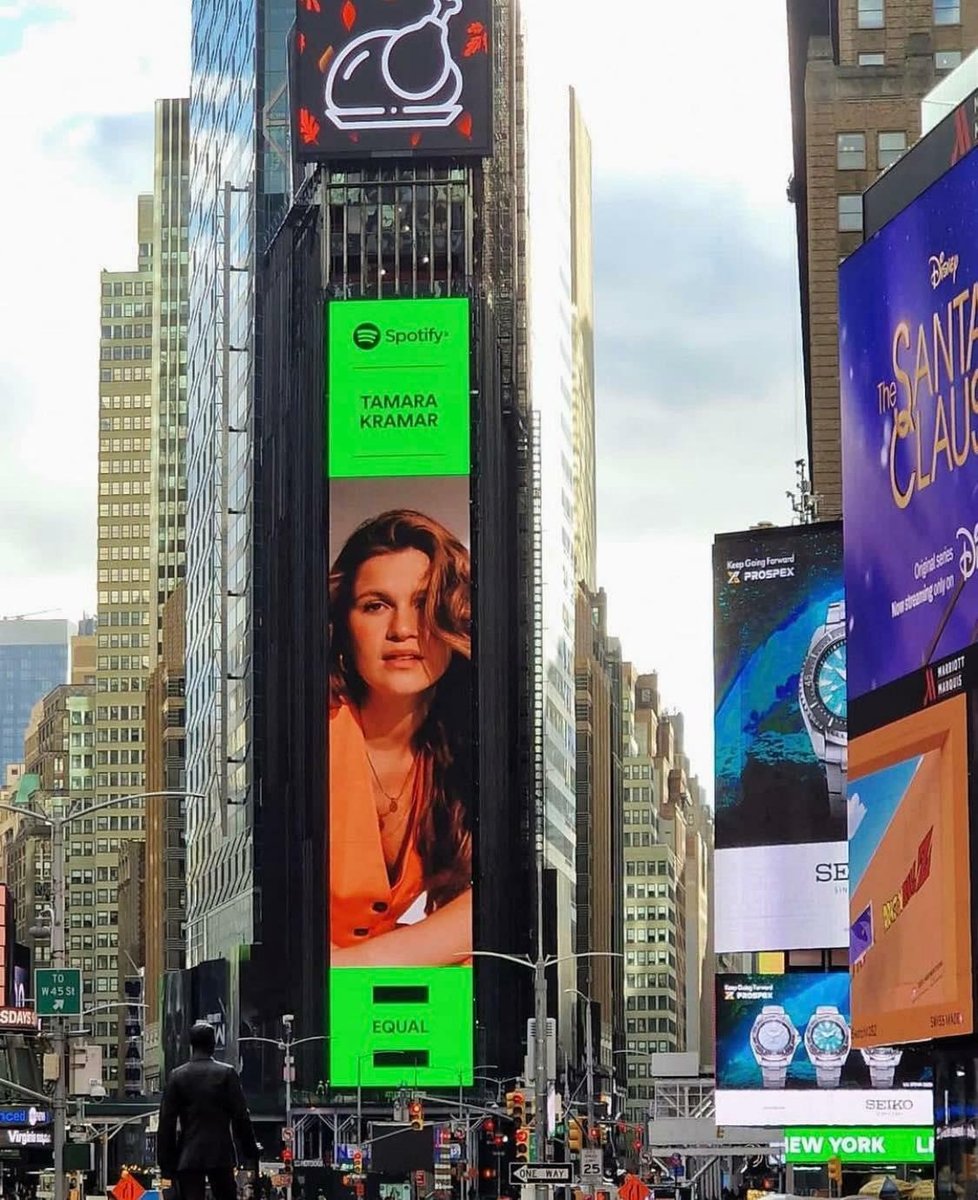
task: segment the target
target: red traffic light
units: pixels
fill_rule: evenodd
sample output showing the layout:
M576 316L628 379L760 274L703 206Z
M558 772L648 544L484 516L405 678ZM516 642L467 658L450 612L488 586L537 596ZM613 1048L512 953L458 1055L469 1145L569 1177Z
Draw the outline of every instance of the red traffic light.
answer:
M483 1128L486 1134L492 1135L495 1130L495 1124L493 1118L486 1118L483 1124Z
M285 1163L290 1163L293 1159L293 1153L291 1148L285 1147L281 1153L281 1160Z

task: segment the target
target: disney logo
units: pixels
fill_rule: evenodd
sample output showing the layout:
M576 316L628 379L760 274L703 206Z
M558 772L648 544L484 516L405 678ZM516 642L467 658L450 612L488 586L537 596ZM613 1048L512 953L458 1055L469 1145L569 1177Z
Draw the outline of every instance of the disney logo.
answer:
M966 581L970 579L978 568L978 524L971 530L961 526L956 532L956 536L961 539L959 567L962 578Z
M930 256L929 260L930 272L930 278L932 289L936 289L946 278L950 277L952 281L956 280L956 274L959 263L959 255L946 255L942 252L937 256Z

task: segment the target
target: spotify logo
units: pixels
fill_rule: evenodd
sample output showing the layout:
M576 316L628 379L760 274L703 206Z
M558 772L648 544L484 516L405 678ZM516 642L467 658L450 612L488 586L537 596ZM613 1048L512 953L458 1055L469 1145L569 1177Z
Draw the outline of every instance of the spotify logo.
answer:
M353 342L360 350L373 350L379 344L381 337L381 331L377 325L369 322L365 322L358 325L353 332Z

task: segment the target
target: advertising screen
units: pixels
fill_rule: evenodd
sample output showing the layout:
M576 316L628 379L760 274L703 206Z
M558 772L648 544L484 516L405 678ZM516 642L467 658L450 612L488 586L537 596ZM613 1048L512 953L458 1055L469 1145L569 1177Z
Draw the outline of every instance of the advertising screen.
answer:
M716 1118L718 1125L785 1125L812 1121L828 1125L918 1125L930 1123L933 1113L929 1059L923 1052L901 1047L854 1048L852 1038L848 972L795 972L782 975L720 975L716 982Z
M782 529L763 529L718 537L714 546L715 760L715 916L717 952L731 952L836 947L847 945L847 879L845 785L847 741L846 660L846 616L842 577L842 529L836 522Z
M865 1127L848 1129L828 1128L785 1128L785 1161L794 1164L823 1164L831 1157L836 1157L847 1163L862 1164L896 1164L901 1163L932 1164L934 1157L934 1128L915 1127L879 1128Z
M973 643L978 625L978 535L974 499L978 476L978 357L975 353L978 306L978 153L969 154L841 265L839 287L845 566L849 629L849 696L851 700Z
M297 157L306 161L355 156L488 156L492 145L492 49L491 0L310 0L298 0L292 61L293 129Z
M850 751L849 803L850 815L850 949L854 1043L864 1046L971 1033L973 1029L970 908L967 697L959 694L853 739Z
M473 1068L472 873L475 806L470 528L470 420L469 305L465 299L331 302L327 314L327 465L329 498L328 899L329 925L329 1075L333 1086L459 1086L470 1082Z

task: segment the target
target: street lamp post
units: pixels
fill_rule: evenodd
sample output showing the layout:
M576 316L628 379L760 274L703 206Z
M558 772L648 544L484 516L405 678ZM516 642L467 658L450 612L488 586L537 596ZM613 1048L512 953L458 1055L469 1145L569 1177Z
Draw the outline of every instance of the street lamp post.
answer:
M293 1032L294 1014L283 1014L281 1019L283 1027L283 1037L278 1039L255 1036L238 1037L238 1042L259 1042L272 1045L283 1052L283 1079L285 1090L285 1127L291 1140L291 1152L294 1156L296 1145L293 1126L292 1099L292 1085L294 1081L294 1069L295 1065L294 1048L300 1045L317 1041L329 1041L329 1035L317 1035L294 1040ZM291 1198L291 1178L287 1188L287 1196Z
M158 797L207 798L203 793L167 790L149 792L88 804L75 800L59 816L0 802L0 809L37 821L50 829L52 842L51 867L51 963L55 970L65 968L65 829L76 820L103 809L119 807L132 801ZM67 1029L64 1016L55 1016L53 1038L58 1065L52 1102L53 1118L54 1200L65 1200L64 1155L67 1122L66 1055Z
M590 1142L591 1132L594 1128L595 1117L594 1108L594 1074L593 1051L592 1014L592 1001L590 996L575 988L570 988L565 991L576 995L585 1001L585 1030L586 1094L587 1116L588 1129L587 1136ZM588 1184L588 1190L593 1196L594 1190L593 1184Z
M620 952L585 952L562 955L544 955L542 939L542 911L538 911L538 942L536 959L492 951L473 950L463 957L476 956L489 957L510 962L534 973L534 1008L535 1016L534 1059L534 1091L535 1095L534 1132L537 1156L544 1162L549 1161L548 1126L548 1113L549 1075L547 1063L547 997L546 970L564 961L598 957L624 957ZM538 1200L547 1200L549 1189L544 1185L537 1185Z

